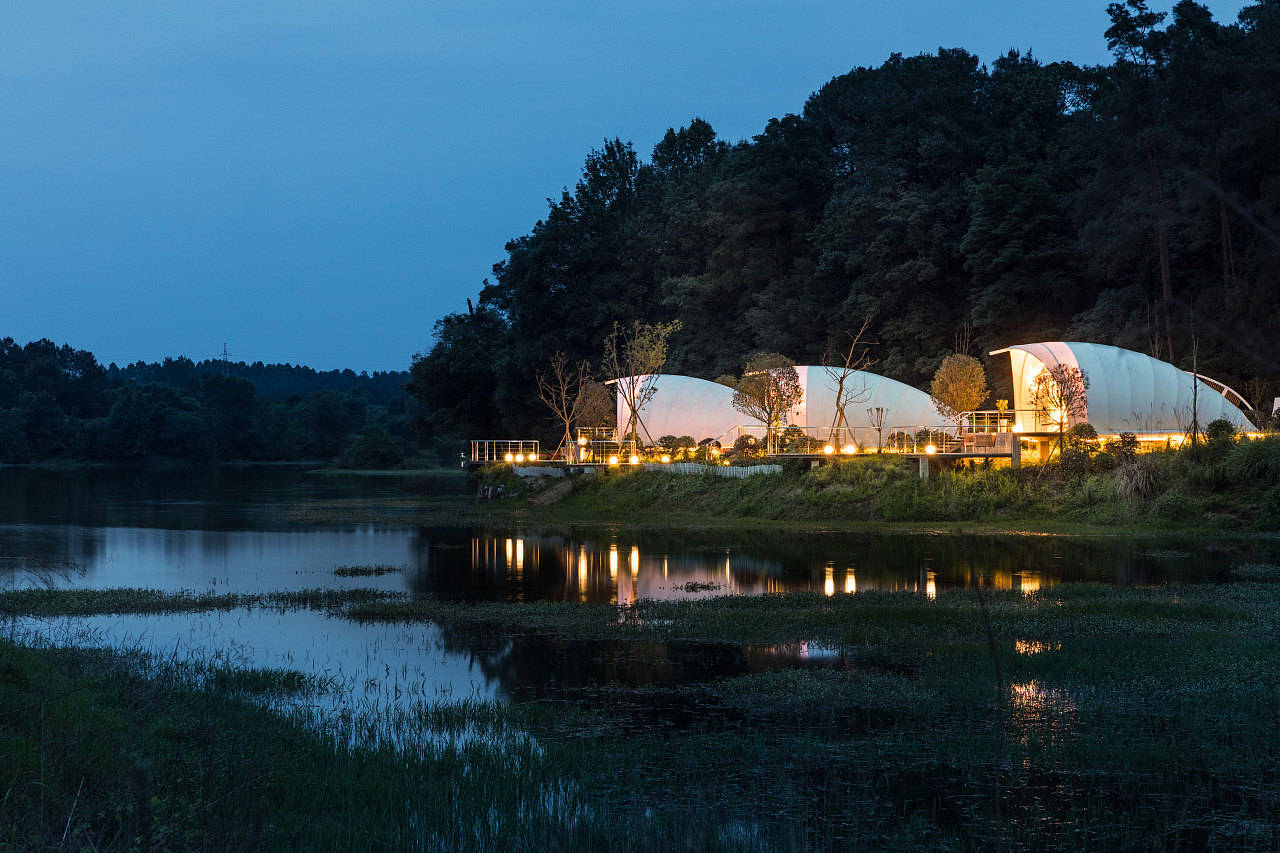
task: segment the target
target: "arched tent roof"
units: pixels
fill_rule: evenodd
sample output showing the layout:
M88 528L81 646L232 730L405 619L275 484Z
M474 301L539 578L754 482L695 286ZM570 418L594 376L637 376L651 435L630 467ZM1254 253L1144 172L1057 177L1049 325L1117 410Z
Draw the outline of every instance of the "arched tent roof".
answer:
M845 415L851 427L859 431L873 428L866 409L879 407L885 409L884 428L907 427L943 427L949 423L937 410L931 397L926 393L896 380L865 371L851 371L845 381L846 404ZM806 365L796 367L805 395L804 401L788 415L788 422L811 427L829 428L835 423L839 373L834 376L826 367Z
M640 409L640 418L643 428L639 438L643 442L655 441L664 436L691 436L697 441L710 438L723 440L745 418L732 407L733 390L723 385L705 380L681 375L659 374L652 378L656 389L653 395ZM616 403L618 430L623 431L629 422L629 407L620 393ZM619 382L625 383L645 381L649 376L623 377Z
M1073 342L1040 342L1019 345L993 351L992 355L1010 353L1017 429L1023 432L1046 431L1036 426L1031 404L1031 390L1035 377L1046 367L1064 364L1077 367L1088 377L1087 414L1071 422L1089 422L1099 433L1172 434L1182 433L1189 427L1192 411L1193 375L1171 364L1137 352L1107 345ZM1254 429L1247 416L1227 398L1228 393L1247 406L1237 393L1214 380L1199 376L1198 381L1197 417L1201 426L1222 417L1241 429Z

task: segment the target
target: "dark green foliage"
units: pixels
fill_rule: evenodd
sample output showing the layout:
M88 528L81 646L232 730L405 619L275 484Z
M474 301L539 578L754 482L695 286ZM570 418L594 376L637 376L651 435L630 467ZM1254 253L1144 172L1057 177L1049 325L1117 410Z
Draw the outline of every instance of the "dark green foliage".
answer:
M1233 423L1225 419L1220 418L1212 421L1206 426L1204 432L1205 438L1212 442L1228 442L1235 438L1236 434L1236 429Z
M338 460L338 464L345 468L362 469L394 468L402 465L405 459L405 452L402 442L380 427L372 426L365 429L360 433Z
M331 459L351 442L351 436L369 423L393 435L398 445L411 436L412 404L400 389L408 373L380 373L373 376L346 371L320 373L305 367L204 361L198 365L185 358L165 359L163 363L101 368L92 354L42 340L20 347L8 338L0 340L0 463L39 462L56 459L133 462L157 458L193 461ZM260 384L287 399L270 399L260 393Z
M802 364L817 364L827 337L869 319L878 372L922 388L952 347L954 331L967 322L979 351L1035 339L1084 339L1142 350L1189 368L1192 336L1200 340L1198 369L1232 385L1277 378L1277 365L1266 356L1280 335L1280 236L1275 220L1280 194L1280 18L1270 0L1244 8L1239 25L1215 22L1202 6L1182 1L1166 17L1138 2L1112 5L1106 39L1116 55L1111 65L1087 69L1012 52L985 66L961 48L910 57L895 54L878 67L856 68L827 82L794 114L771 120L751 141L726 146L703 119L667 133L645 164L626 144L614 139L587 157L580 182L551 203L546 218L510 244L475 312L494 310L500 328L489 334L487 398L458 409L449 427L456 436L483 436L497 414L509 434L538 436L551 430L528 389L534 372L558 348L574 359L598 360L603 332L617 322L681 320L665 370L709 379L736 370L753 350L775 350ZM995 397L1012 396L1005 361L986 365ZM450 340L435 345L446 361Z
M1273 436L1257 440L1242 441L1231 448L1226 458L1226 465L1232 476L1242 481L1275 483L1280 481L1280 437Z

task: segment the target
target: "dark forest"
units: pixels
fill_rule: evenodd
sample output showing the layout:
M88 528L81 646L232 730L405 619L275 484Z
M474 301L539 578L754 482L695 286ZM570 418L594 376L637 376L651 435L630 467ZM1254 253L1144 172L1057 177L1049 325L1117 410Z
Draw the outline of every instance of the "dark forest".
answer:
M43 340L21 345L7 337L0 340L0 463L21 463L61 459L126 462L159 458L193 461L329 460L342 455L355 466L380 466L400 463L413 436L414 402L401 390L408 376L401 372L316 371L304 366L165 358L162 362L103 367L91 352Z

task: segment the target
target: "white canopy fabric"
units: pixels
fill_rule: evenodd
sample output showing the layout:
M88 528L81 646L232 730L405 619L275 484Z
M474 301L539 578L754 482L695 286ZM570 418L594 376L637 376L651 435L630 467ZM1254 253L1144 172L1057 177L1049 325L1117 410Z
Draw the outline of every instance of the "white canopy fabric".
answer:
M640 410L642 443L656 441L663 436L692 436L696 441L712 437L728 445L737 437L736 427L745 426L757 432L760 426L732 407L733 390L717 383L681 375L660 374L653 378L655 389L653 396ZM845 381L846 415L854 443L874 445L877 439L868 411L877 407L885 410L883 425L885 437L895 428L941 428L949 423L937 410L928 394L898 381L864 371L852 371ZM806 427L812 437L825 440L835 422L838 379L823 366L802 366L795 367L804 392L804 400L786 414L787 425ZM618 430L625 430L630 417L627 405L621 393L616 403ZM619 383L643 382L649 377L624 377ZM852 437L846 434L838 440L847 441Z
M950 422L939 413L930 395L896 380L865 371L850 371L844 382L845 414L849 426L860 434L872 428L868 409L885 408L883 425L887 434L890 429L901 427L922 427L937 428L947 426ZM805 395L804 402L787 414L789 423L815 428L830 428L836 420L836 400L841 371L820 366L796 366Z
M1246 415L1224 395L1224 386L1203 376L1196 380L1188 371L1138 352L1101 344L1060 341L1029 343L992 351L991 355L1010 354L1014 390L1015 428L1024 433L1049 431L1044 424L1037 426L1031 400L1034 378L1047 367L1066 365L1077 367L1088 377L1086 416L1070 419L1070 425L1087 421L1101 434L1180 434L1188 429L1192 419L1193 382L1198 384L1196 407L1200 426L1222 417L1241 429L1254 429Z
M732 429L746 419L732 407L733 390L723 385L705 380L681 375L660 374L651 378L656 391L649 401L640 407L641 430L639 436L640 443L655 442L664 436L692 436L696 442L708 438L732 442ZM622 394L618 394L616 405L618 430L625 430L629 421L629 408ZM620 383L645 382L650 376L621 378Z

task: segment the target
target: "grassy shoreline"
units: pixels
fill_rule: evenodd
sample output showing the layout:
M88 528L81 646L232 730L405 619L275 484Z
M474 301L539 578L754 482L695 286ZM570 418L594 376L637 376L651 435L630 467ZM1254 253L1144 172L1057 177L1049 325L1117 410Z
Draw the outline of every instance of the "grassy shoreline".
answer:
M919 481L912 461L881 457L859 458L816 469L788 464L780 475L759 475L739 480L622 468L568 478L517 477L508 466L494 466L479 473L482 483L503 487L504 499L480 502L474 496L410 498L393 501L354 500L313 503L291 509L287 516L295 521L317 524L514 524L552 529L625 527L640 530L784 530L788 535L839 532L957 533L1107 537L1163 537L1171 534L1209 539L1280 538L1280 490L1271 475L1280 476L1280 440L1251 443L1263 451L1261 462L1235 466L1227 449L1210 450L1196 458L1177 452L1150 454L1138 463L1151 479L1145 491L1126 492L1124 470L1066 471L1058 467L1011 469L962 468L938 473L928 481Z

